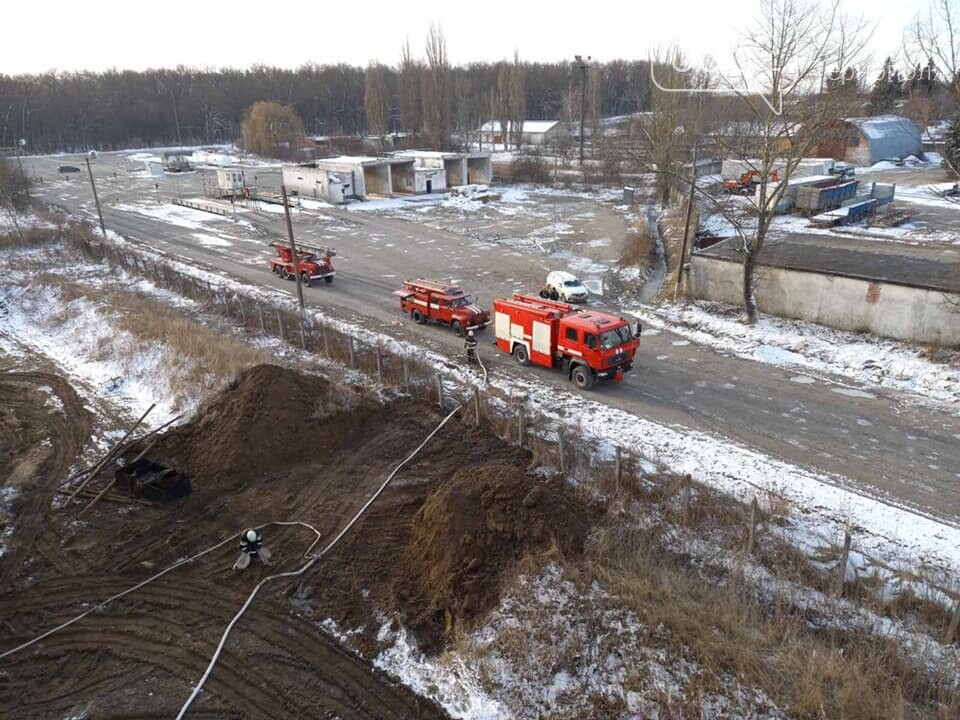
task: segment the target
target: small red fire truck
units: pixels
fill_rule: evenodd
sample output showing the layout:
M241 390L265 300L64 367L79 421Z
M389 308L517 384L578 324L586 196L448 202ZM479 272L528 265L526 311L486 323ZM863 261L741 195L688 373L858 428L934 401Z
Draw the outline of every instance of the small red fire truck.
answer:
M410 315L415 322L423 324L430 320L450 326L458 335L462 335L469 329L480 329L489 324L489 313L473 302L472 298L455 285L436 280L422 279L404 281L404 287L393 292L399 297L401 311Z
M312 280L321 278L327 283L332 283L336 273L332 264L332 259L337 253L331 248L314 248L307 246L299 246L297 250L298 258L296 270L292 261L292 253L289 246L277 241L269 243L277 252L279 256L269 259L270 270L284 279L295 279L295 272L300 274L301 280L305 285L309 286Z
M497 347L510 354L522 365L534 363L548 367L560 366L580 389L590 389L599 379L610 378L617 382L621 381L624 373L632 368L634 357L639 343L640 325L636 323L636 330L623 318L592 310L575 310L571 305L516 293L512 299L496 299L493 304L494 324Z

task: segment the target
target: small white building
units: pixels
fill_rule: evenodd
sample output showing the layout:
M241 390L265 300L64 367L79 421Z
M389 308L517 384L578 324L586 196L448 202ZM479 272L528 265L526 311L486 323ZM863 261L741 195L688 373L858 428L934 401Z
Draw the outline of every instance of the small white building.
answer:
M238 166L217 167L215 170L205 169L202 176L204 191L207 196L219 198L228 198L241 197L248 188L243 168Z
M525 120L521 126L522 145L544 146L553 144L563 138L569 137L569 131L558 121L541 121ZM499 121L490 121L481 126L480 133L483 142L493 145L499 145L509 141L510 145L515 143L512 123L507 123L507 134L503 130L503 124Z
M289 165L282 168L283 181L289 193L293 195L320 200L334 204L342 204L350 198L363 197L357 195L352 171L348 169L341 170L334 168L321 168L310 165Z

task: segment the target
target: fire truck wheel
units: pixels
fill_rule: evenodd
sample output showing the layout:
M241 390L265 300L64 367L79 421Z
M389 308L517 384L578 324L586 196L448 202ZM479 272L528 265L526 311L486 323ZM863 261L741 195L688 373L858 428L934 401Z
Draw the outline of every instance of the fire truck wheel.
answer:
M415 309L411 311L411 318L417 323L423 324L423 317L419 310Z
M521 365L529 365L529 355L525 346L521 344L517 344L514 349L513 354L517 362Z
M302 273L301 276L301 280L304 286L309 287L310 287L310 276L306 273Z
M453 330L457 336L463 336L464 330L462 324L458 321L453 321L451 326Z
M560 297L558 293L555 289L551 289L549 295L550 295L550 299L554 301L557 301Z
M593 373L586 367L582 365L578 365L572 370L571 378L577 387L584 390L590 389L594 385L595 379Z
M287 278L287 272L285 268L281 266L279 269L278 273L280 278L286 280Z
M324 278L324 279L327 284L331 284L332 283L334 279L332 275Z

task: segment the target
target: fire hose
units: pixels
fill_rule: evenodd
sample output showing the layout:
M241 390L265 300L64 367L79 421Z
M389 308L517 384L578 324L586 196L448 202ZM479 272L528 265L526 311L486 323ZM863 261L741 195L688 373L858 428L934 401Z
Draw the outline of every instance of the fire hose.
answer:
M272 575L261 580L253 589L242 607L227 626L205 672L178 714L176 720L181 720L209 677L220 655L232 629L249 607L261 587L271 580L300 576L333 549L363 515L382 493L400 470L413 459L463 406L457 405L412 452L391 472L380 486L341 530L319 553L315 555L299 570Z
M437 433L443 428L463 406L458 404L402 462L398 464L358 511L330 542L314 555L309 554L323 536L314 526L301 521L271 521L255 527L257 531L272 526L302 526L311 530L317 535L303 555L309 561L297 570L274 574L263 579L253 588L246 601L227 626L203 675L177 715L177 720L182 720L191 704L199 694L214 668L233 628L252 603L259 590L268 582L277 579L300 576L331 551L353 527L383 492L401 469L414 459ZM109 604L141 588L180 567L195 561L236 540L236 535L231 536L204 550L181 560L127 589L108 598L69 620L15 647L0 653L0 659L6 658L39 642L83 619L93 613L102 610Z

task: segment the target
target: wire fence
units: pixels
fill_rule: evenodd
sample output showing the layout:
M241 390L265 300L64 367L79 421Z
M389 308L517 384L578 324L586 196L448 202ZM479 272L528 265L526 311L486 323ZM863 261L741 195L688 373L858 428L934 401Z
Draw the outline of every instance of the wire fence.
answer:
M651 468L651 460L619 445L604 452L588 439L538 412L536 407L493 385L464 379L465 373L447 372L382 339L371 341L347 332L342 325L315 314L302 315L288 306L253 293L247 294L230 285L203 278L170 262L154 259L129 248L83 237L81 233L64 233L60 238L73 244L87 257L116 266L199 303L245 333L275 338L291 346L339 364L447 409L462 403L467 421L531 452L537 464L558 468L562 475L583 482L588 481L613 495L637 491L654 483L660 485L660 495L680 507L680 521L690 522L693 500L712 495L690 478ZM960 632L960 592L916 569L897 568L856 546L854 551L865 559L868 566L906 583L923 586L929 595L939 594L954 606L942 640L951 644ZM761 492L762 504L756 497L736 515L745 527L744 556L753 555L769 522L778 514L772 507L792 505L789 499L767 488ZM836 564L836 594L843 594L850 584L847 566L853 540L847 532L843 545L831 541L818 548L818 561Z

